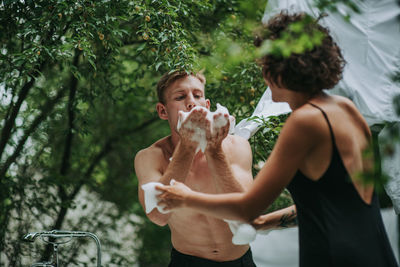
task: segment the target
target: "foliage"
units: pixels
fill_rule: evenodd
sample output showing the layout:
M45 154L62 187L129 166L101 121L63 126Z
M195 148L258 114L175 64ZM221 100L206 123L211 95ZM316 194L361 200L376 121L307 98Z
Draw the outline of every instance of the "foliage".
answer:
M1 94L0 117L0 264L12 266L22 266L50 256L50 247L39 244L24 244L18 239L26 233L40 230L63 229L88 231L98 234L103 246L103 264L109 266L130 266L137 262L140 266L165 266L169 257L170 245L168 228L156 226L148 221L138 201L137 182L133 168L133 157L140 150L169 133L168 123L158 119L154 108L156 101L155 84L164 72L176 69L203 70L207 78L206 90L214 109L217 102L226 106L238 121L250 117L265 88L260 69L253 60L265 50L257 51L252 44L253 29L259 24L267 0L199 0L195 1L161 0L98 0L59 1L39 0L12 1L4 0L0 3L0 90ZM286 116L264 119L262 129L250 140L254 154L254 175L260 161L266 161ZM91 254L89 242L78 241L66 249L60 249L62 259L70 265L85 266L95 258L79 256ZM271 209L291 204L290 198L285 192Z
M259 122L261 126L256 133L251 139L251 143L253 147L253 175L256 176L257 172L261 169L271 152L275 144L279 134L289 114L284 114L277 116L271 116L267 118L257 116L249 118L249 120L253 120ZM285 189L281 194L280 197L275 200L265 212L269 212L277 210L283 207L289 206L293 204L293 201L288 190Z
M50 247L37 244L29 246L20 242L19 238L27 232L56 229L82 230L97 233L102 242L108 265L130 265L138 259L141 266L147 266L158 257L160 265L165 265L170 248L168 229L156 227L146 220L137 198L137 180L133 174L132 161L135 153L168 133L168 124L157 119L154 108L156 101L154 85L163 72L175 69L202 69L204 65L200 57L211 59L220 46L213 45L215 35L223 40L225 36L250 47L250 32L240 25L252 10L248 6L265 6L265 1L242 2L222 0L216 1L61 1L2 1L0 5L0 29L1 49L0 58L1 122L0 161L1 218L1 262L13 266L25 265L41 258L46 260L50 254ZM213 75L212 69L204 70L209 81L207 89L210 98L227 106L238 119L249 116L257 100L265 89L256 64L235 60L229 67ZM122 220L134 228L136 239L129 252L122 254L124 243L115 240L115 232ZM60 249L61 257L72 265L84 265L86 261L78 255L89 253L88 244L79 242L68 250ZM234 57L220 57L220 66ZM262 13L261 8L253 19L258 22ZM165 241L151 242L158 237ZM135 219L129 219L130 214L136 214ZM229 89L230 97L225 96Z
M125 111L133 105L127 96L129 92L121 81L125 76L110 81L110 72L115 70L120 49L129 34L123 26L129 16L129 1L2 1L0 6L1 16L1 56L2 104L1 109L2 127L0 147L1 161L0 171L1 191L1 246L3 255L11 267L24 264L19 237L30 231L66 228L96 232L115 225L101 221L95 215L116 220L122 215L92 209L86 214L88 203L78 206L76 198L82 190L101 191L105 183L100 177L108 176L112 181L126 182L121 188L132 191L137 186L130 178L129 168L125 165L116 173L102 173L102 168L118 163L131 161L132 149L117 151L128 135L143 128L143 122L152 118L150 114L133 114ZM70 222L66 212L78 210L87 215L76 222ZM49 247L40 253L44 259L49 256ZM122 122L127 120L135 122L128 126ZM102 242L107 243L108 239L103 237ZM122 116L124 111L129 116ZM78 262L72 258L71 263Z
M271 116L267 118L255 116L248 119L261 123L261 127L253 137L253 147L260 147L264 149L255 151L254 162L262 162L266 161L268 156L272 151L278 136L289 114L284 114L279 116Z

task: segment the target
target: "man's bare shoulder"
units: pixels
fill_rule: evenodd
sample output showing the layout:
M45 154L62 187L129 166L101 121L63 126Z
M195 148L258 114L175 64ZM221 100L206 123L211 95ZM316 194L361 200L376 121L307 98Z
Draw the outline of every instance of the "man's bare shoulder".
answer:
M168 139L170 137L165 137L157 141L150 146L139 151L135 156L135 169L140 167L142 166L146 166L150 164L154 166L161 165L165 159L165 155L167 147Z
M228 148L233 148L244 147L248 147L249 145L249 144L248 140L240 136L236 135L228 135L224 140L224 146L226 146Z
M235 161L239 160L240 162L242 158L250 159L250 161L252 157L252 153L250 145L247 139L237 135L228 135L224 140L223 144L223 148L226 154L230 159Z

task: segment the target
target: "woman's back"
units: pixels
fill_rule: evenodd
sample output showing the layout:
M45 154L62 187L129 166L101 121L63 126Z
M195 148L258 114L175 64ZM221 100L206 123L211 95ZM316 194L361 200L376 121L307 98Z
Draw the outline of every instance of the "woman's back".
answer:
M353 109L350 102L341 98L325 96L327 97L312 99L309 104L296 111L309 112L318 112L326 126L327 133L321 136L326 136L327 140L320 140L319 145L310 152L306 160L288 186L296 205L298 214L300 242L300 266L353 266L397 266L381 218L378 200L371 186L363 186L350 177L350 169L352 175L364 169L366 164L362 157L362 151L368 146L369 132L367 127L361 116L359 118L357 110ZM318 118L314 118L317 125L321 122ZM311 118L317 114L310 114ZM322 125L321 131L325 131Z
M346 98L338 96L329 96L325 95L322 97L317 97L312 99L309 103L315 105L322 109L329 118L329 122L332 128L333 134L336 141L336 145L344 165L349 174L356 189L360 196L366 203L370 203L372 197L373 185L368 185L357 179L363 171L371 171L373 159L372 157L367 158L364 152L370 144L371 133L366 122L353 103ZM322 138L316 142L315 148L310 152L299 169L304 174L310 179L315 181L321 178L322 174L326 171L331 161L331 157L333 149L332 136L331 131L327 122L321 111L310 105L305 105L295 112L307 112L311 114L311 118L314 122L317 131L321 131Z

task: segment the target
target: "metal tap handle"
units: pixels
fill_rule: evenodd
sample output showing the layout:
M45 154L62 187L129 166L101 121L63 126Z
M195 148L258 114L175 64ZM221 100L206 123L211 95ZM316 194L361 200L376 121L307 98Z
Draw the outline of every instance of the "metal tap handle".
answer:
M77 237L88 237L92 238L95 242L97 247L97 267L101 267L101 245L100 241L96 235L92 233L88 232L78 231L73 231L55 230L51 230L53 231L49 231L35 232L26 234L23 238L24 241L30 242L34 242L37 237L50 237L54 238Z

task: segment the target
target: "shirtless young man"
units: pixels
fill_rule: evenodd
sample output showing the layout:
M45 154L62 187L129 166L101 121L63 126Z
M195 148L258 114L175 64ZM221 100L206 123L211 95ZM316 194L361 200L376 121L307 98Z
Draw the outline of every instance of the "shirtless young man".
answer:
M207 146L205 152L195 153L198 143L190 139L194 131L183 125L177 131L178 111L189 111L196 106L210 108L210 101L205 98L205 77L200 74L189 75L184 72L173 72L162 77L157 86L159 102L156 107L160 118L168 121L171 131L171 135L161 139L149 147L138 152L135 158L135 169L139 182L139 198L141 205L145 208L143 191L140 186L149 182L160 182L164 184L169 184L171 179L182 182L197 191L216 194L221 193L246 191L251 185L253 180L251 171L252 161L252 155L250 146L247 140L238 136L228 135L229 124L212 134L210 132L210 125L205 118L207 112L200 110L194 110L185 122L191 121L195 126L207 129ZM232 234L226 222L189 210L181 210L166 214L159 213L156 208L146 216L153 222L161 226L168 224L171 231L172 252L170 266L218 266L219 263L231 266L254 266L250 250L248 245L233 245L232 240Z

